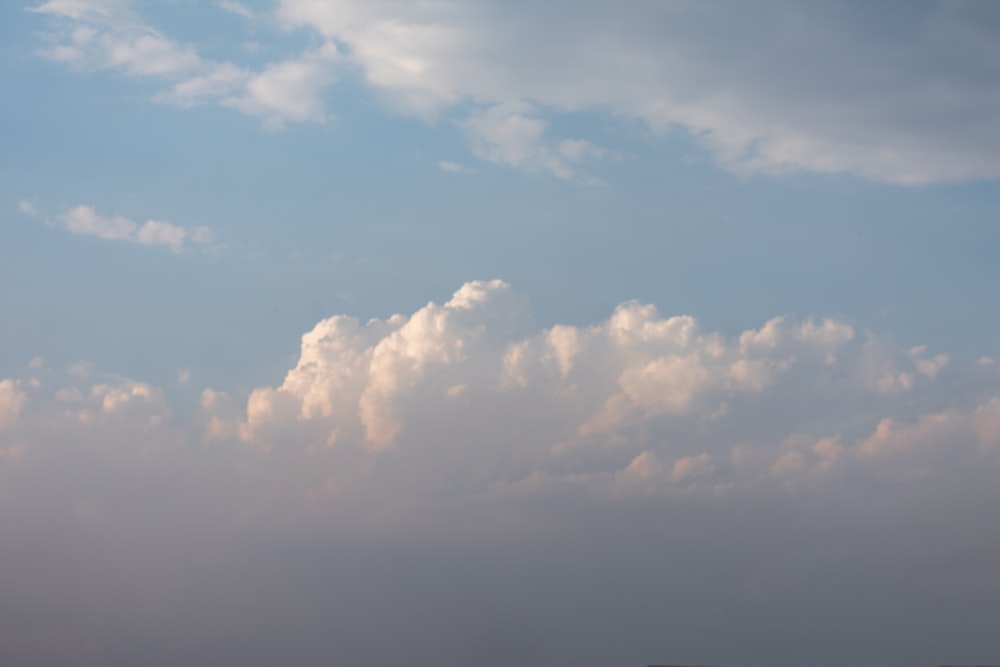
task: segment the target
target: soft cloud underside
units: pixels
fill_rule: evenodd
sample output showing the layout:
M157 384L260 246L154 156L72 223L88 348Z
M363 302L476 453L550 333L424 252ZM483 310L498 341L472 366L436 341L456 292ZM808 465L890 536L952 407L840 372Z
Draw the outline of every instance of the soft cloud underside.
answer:
M184 107L214 101L257 117L274 129L287 122L324 122L326 91L340 75L358 75L398 112L431 119L445 112L466 113L458 123L475 155L483 160L575 180L581 164L615 154L582 138L551 139L549 122L560 114L587 111L640 121L657 134L679 126L694 134L723 167L740 172L779 172L793 169L853 173L876 181L910 184L1000 177L1000 147L995 119L1000 116L1000 101L994 82L1000 74L995 7L987 3L929 3L900 13L861 3L825 8L771 4L725 8L695 3L574 4L563 11L556 5L473 4L279 0L272 21L321 36L326 46L255 70L232 63L206 60L193 47L170 40L142 22L124 4L88 2L48 2L34 10L61 20L48 55L55 60L165 80L172 86L155 99ZM222 3L229 12L244 13L237 3Z

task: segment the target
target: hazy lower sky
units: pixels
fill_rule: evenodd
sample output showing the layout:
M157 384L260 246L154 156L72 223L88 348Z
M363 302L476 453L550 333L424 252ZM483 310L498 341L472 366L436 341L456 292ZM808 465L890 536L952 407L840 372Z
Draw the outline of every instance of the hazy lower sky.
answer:
M0 656L3 666L359 666L614 667L679 664L761 667L899 667L1000 664L1000 4L984 1L866 3L424 0L52 0L0 6Z

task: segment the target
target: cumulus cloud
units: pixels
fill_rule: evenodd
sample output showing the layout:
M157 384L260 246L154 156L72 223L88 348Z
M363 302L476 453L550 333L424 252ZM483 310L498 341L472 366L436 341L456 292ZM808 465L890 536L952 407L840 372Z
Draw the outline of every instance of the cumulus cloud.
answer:
M58 219L63 227L74 234L94 236L102 239L125 241L148 246L164 246L177 253L199 246L207 246L213 242L214 236L210 228L206 227L186 228L162 221L152 219L140 224L121 215L109 216L100 215L92 206L80 205L62 214Z
M337 60L338 54L335 44L328 42L321 48L307 53L296 59L269 64L261 72L248 76L241 94L223 99L222 104L236 108L249 115L260 117L268 127L279 128L286 122L324 122L326 118L325 106L322 99L323 90L334 80L330 64Z
M0 382L0 429L8 427L14 423L20 413L26 399L25 393L19 390L13 380L7 379Z
M921 430L896 433L900 395L924 385L899 383L909 371L887 365L871 374L874 359L904 361L929 383L942 370L948 355L929 355L923 348L899 349L870 333L865 344L855 344L853 326L830 319L791 322L779 317L734 337L704 330L689 316L662 317L653 306L632 302L620 305L606 321L583 327L560 325L532 334L530 312L503 281L468 283L443 305L432 303L412 314L362 322L344 315L325 320L303 336L300 359L281 385L254 390L238 423L229 409L229 427L215 429L267 447L280 432L286 445L306 450L395 451L417 471L428 458L437 466L430 479L448 469L458 478L478 447L486 450L498 469L477 471L486 486L514 478L590 480L598 488L629 479L662 486L753 484L769 476L785 478L862 466L875 450L910 451L894 441L914 442ZM931 440L981 441L992 430L991 402L950 413L948 424L964 423L960 433L933 431ZM932 413L908 416L918 422L943 418ZM879 379L888 373L895 380L889 387ZM978 456L974 447L963 449L963 456ZM985 426L972 428L972 414Z
M792 321L779 317L734 336L704 330L693 316L662 316L653 305L624 302L605 320L586 326L555 325L538 331L526 302L501 280L468 282L441 304L432 302L412 313L364 322L342 314L322 321L302 337L299 360L279 385L257 387L244 401L212 389L203 390L198 421L203 442L228 442L279 457L329 457L339 465L323 481L340 484L371 474L394 476L414 493L433 493L439 484L460 481L468 492L538 487L538 480L569 481L605 494L618 485L641 480L647 489L716 489L812 475L893 474L992 456L1000 443L1000 399L989 393L972 394L964 403L929 410L914 407L936 402L910 396L931 392L949 357L918 348L902 348L869 332L864 342L855 341L854 326L831 319ZM153 410L155 421L169 421L170 410L161 391L143 383L102 382L56 393L58 400L85 403L72 411L74 422L92 424L113 415ZM23 380L9 380L1 385L3 425L12 426L27 401ZM99 229L109 239L137 233L137 227L114 221ZM68 371L76 385L93 380L95 368ZM996 373L976 363L975 371L993 378L982 386L996 388ZM177 382L189 384L192 372L183 370Z
M996 178L1000 175L994 118L1000 113L993 83L997 68L995 15L984 3L914 5L896 13L858 2L837 10L770 3L752 8L690 2L612 6L596 3L518 7L493 1L468 5L373 0L324 3L307 0L278 0L276 15L281 26L306 30L339 48L341 58L319 62L305 54L255 70L204 59L190 46L175 43L135 18L127 3L67 1L47 2L34 10L63 20L46 53L55 60L175 81L157 100L188 106L214 99L278 127L282 122L319 122L326 117L321 94L336 79L335 70L349 66L396 111L426 119L455 114L474 154L486 160L570 179L581 163L615 155L584 137L549 138L551 125L568 114L584 113L637 121L655 135L683 128L723 167L741 173L777 173L799 169L825 173L852 173L875 181L911 185L939 182ZM235 2L222 5L243 14Z
M910 349L899 349L873 336L865 345L865 354L869 385L879 392L888 395L905 393L912 390L918 381L932 380L948 365L950 358L949 354L941 353L929 356L924 346L917 346Z
M412 313L364 322L342 314L323 320L302 337L300 358L279 385L257 387L243 402L214 389L203 389L194 439L264 452L279 458L328 457L344 467L327 476L376 474L371 464L385 465L384 474L407 476L413 492L432 493L443 480L464 479L474 492L516 491L528 480L584 480L599 494L629 481L664 490L674 487L717 489L811 475L872 474L887 475L992 457L1000 446L1000 400L994 368L986 371L991 379L957 404L928 410L904 395L897 380L891 391L871 378L874 358L906 359L927 382L905 386L906 393L931 392L948 356L928 354L924 348L899 348L869 332L863 344L856 341L852 325L828 319L793 322L779 317L734 336L704 330L692 316L662 316L653 305L624 302L605 320L586 326L556 325L538 330L526 302L501 280L468 282L441 304L432 302ZM64 419L87 426L132 416L144 430L171 423L172 411L162 391L145 383L111 378L100 382L94 365L68 367L63 387L48 388ZM9 429L18 423L31 392L44 392L37 375L45 369L41 358L28 369L34 376L0 382L0 426ZM178 384L189 384L192 374L187 368L178 374ZM122 225L114 223L107 233L116 238Z
M1000 377L992 367L953 368L936 363L904 392L882 390L867 371L875 335L858 342L852 325L829 319L775 319L736 335L705 330L694 317L661 315L653 306L629 301L593 325L537 327L526 303L505 282L469 282L443 302L366 323L342 314L321 321L302 337L300 358L282 382L238 397L206 387L194 415L179 414L160 388L90 366L58 370L34 361L20 377L0 380L0 531L9 538L0 542L0 653L23 664L133 665L149 654L188 664L267 664L283 659L373 665L404 659L447 665L467 664L485 651L500 664L646 664L668 660L838 667L863 647L880 664L902 667L933 655L980 656L995 650L996 530L1000 441ZM917 369L937 355L879 339L879 359L909 360ZM911 649L906 639L930 624L937 630L929 642ZM791 638L787 631L804 613L814 620ZM43 603L47 614L25 614Z

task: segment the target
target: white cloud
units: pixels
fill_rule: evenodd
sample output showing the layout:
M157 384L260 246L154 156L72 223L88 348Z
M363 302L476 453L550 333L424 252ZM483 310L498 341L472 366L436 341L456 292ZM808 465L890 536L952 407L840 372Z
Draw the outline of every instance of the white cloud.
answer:
M182 76L198 69L202 62L193 46L179 43L165 37L153 28L143 24L134 17L127 2L94 2L69 0L65 2L49 2L33 10L63 21L59 30L51 36L57 44L43 53L54 60L93 69L119 69L132 77L173 77Z
M954 410L921 416L917 423L902 424L891 418L883 419L872 434L858 445L860 453L865 456L876 456L903 452L923 446L931 448L949 440L957 428L965 428L963 416Z
M13 380L7 379L0 382L0 429L7 428L15 423L26 401L27 397L25 393L17 388L17 384Z
M229 95L243 88L251 76L250 72L228 62L211 65L204 74L182 80L175 84L170 90L159 93L152 99L157 102L170 104L183 108L190 108L206 102Z
M39 214L37 210L33 204L29 201L25 200L19 200L18 207L19 211L26 215L33 217L37 217Z
M69 365L66 370L71 376L75 376L79 378L87 378L95 371L95 365L91 362L85 361L81 361Z
M236 108L248 115L261 118L266 126L276 129L282 127L285 122L312 122L323 123L327 118L322 93L334 80L331 65L338 57L335 44L328 42L321 48L304 54L301 58L267 65L262 72L249 76L240 95L223 99L222 104Z
M574 166L588 160L600 159L609 155L609 151L596 146L586 140L565 140L554 144L545 138L548 123L532 105L521 103L505 103L472 112L460 125L465 132L470 148L475 156L490 162L535 172L548 172L563 180L572 180L576 175ZM594 182L587 178L586 183Z
M772 474L776 476L785 476L798 473L806 466L804 455L797 451L790 451L781 455L771 468Z
M49 37L55 44L42 53L51 59L90 69L120 71L129 76L162 80L170 83L171 87L154 95L154 101L186 108L214 101L261 119L267 127L277 128L286 122L323 122L326 118L321 92L334 81L331 65L336 56L336 48L330 43L283 62L270 63L259 72L228 62L215 61L201 57L194 46L171 40L140 20L133 11L129 2L75 2L67 0L47 3L33 10L53 18L57 22ZM250 17L250 10L236 2L221 2L220 8Z
M734 337L704 330L689 316L661 317L653 306L625 302L607 320L585 327L558 325L532 334L530 315L505 282L470 282L443 305L432 303L414 313L364 323L342 315L323 321L303 337L300 360L279 386L255 389L240 419L228 410L225 425L214 428L269 449L277 439L289 447L311 450L333 448L341 452L393 452L419 469L432 459L439 475L480 456L494 460L497 471L478 474L539 480L573 479L599 485L642 480L643 487L667 489L680 484L715 488L764 478L836 473L868 464L883 466L875 452L907 457L918 431L898 429L895 413L911 403L899 403L900 393L871 386L869 370L873 352L912 363L925 382L911 386L910 392L927 390L947 356L929 356L923 348L899 349L870 335L865 345L853 344L853 327L830 319L793 322L778 318ZM929 442L937 446L944 440L977 443L962 450L962 456L975 458L999 439L989 399L948 417L958 430L932 432ZM923 430L939 416L908 412ZM936 460L938 453L918 448L916 460Z
M145 245L162 245L170 247L175 252L180 252L188 235L187 231L169 223L153 220L149 220L139 227L135 234L135 240L139 243Z
M779 318L733 337L702 330L691 316L662 317L652 306L631 302L620 305L608 319L588 326L558 325L534 332L524 302L502 281L469 282L441 306L432 302L412 314L362 322L343 315L323 320L303 336L301 357L279 386L254 389L243 406L225 393L205 388L192 432L181 436L163 391L146 383L104 376L91 364L72 366L60 381L41 384L15 379L0 381L0 429L50 422L56 428L113 429L157 434L167 444L184 437L209 443L247 443L282 466L321 466L314 473L341 490L367 479L384 489L397 483L417 494L435 494L451 480L465 480L471 494L491 489L505 493L569 484L611 496L630 487L660 494L701 489L718 492L801 478L838 480L868 475L888 480L987 461L1000 449L1000 390L961 397L962 407L921 411L895 393L872 393L863 373L871 345L851 345L851 328L831 320L794 323ZM748 383L733 369L742 363L759 365L761 378ZM29 399L35 407L28 422L18 419ZM184 368L176 381L187 384L192 372ZM927 403L929 385L914 386ZM44 369L40 360L28 370Z
M977 406L971 417L971 426L981 449L988 451L1000 449L1000 397L995 397Z
M68 211L62 218L65 228L72 233L84 235L91 235L108 240L123 240L133 238L138 227L134 222L122 216L105 217L100 215L90 206L80 205Z
M823 438L816 442L813 448L814 453L821 459L821 466L828 467L835 465L842 457L845 451L839 436L832 436Z
M59 219L62 225L69 231L75 234L95 236L107 240L122 240L149 246L164 246L177 253L189 250L193 246L204 246L213 242L213 235L210 229L205 227L191 228L180 227L164 221L152 220L139 224L123 216L104 216L96 212L92 206L80 205L61 215Z
M107 60L104 66L111 67L121 67L126 73L136 76L173 76L191 71L200 66L201 62L193 47L180 44L154 33L147 33L121 37L108 38L99 40Z
M477 156L490 161L516 167L525 167L534 169L548 168L559 176L568 177L571 173L568 166L557 158L547 166L546 161L552 159L542 142L547 125L529 105L506 105L493 107L473 114L464 124L469 136L473 151Z
M34 8L29 11L58 16L67 17L79 20L96 17L108 18L127 9L131 3L127 0L49 0Z
M911 391L918 382L932 380L948 365L951 357L947 354L927 355L926 347L918 346L907 350L903 350L873 336L865 344L866 365L864 371L868 384L878 392L887 395L897 395Z
M671 470L670 476L673 481L681 481L692 478L700 477L710 473L712 469L710 457L706 452L699 455L691 457L685 457L675 462Z
M220 8L246 19L253 19L254 15L253 11L238 2L231 0L221 0L218 4Z
M461 173L468 174L475 173L475 169L463 164L456 162L443 160L438 162L438 166L441 171L452 173Z

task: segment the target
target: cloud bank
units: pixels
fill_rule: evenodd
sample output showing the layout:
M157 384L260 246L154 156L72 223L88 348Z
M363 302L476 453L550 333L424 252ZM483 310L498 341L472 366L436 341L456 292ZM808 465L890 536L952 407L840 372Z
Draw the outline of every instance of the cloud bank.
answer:
M320 2L312 0L279 0L265 19L279 29L302 31L322 44L259 69L203 58L193 45L173 41L142 21L127 2L51 0L32 10L54 19L47 57L74 65L163 81L169 86L154 99L186 108L211 101L259 118L274 129L288 122L325 122L327 89L343 77L361 81L398 112L426 119L453 118L475 156L490 162L575 180L582 163L615 155L584 137L550 137L552 122L582 112L658 134L681 128L692 135L722 167L740 173L778 173L793 170L854 174L874 181L910 185L1000 177L996 125L1000 104L994 83L1000 70L996 8L992 3L922 3L894 9L853 2L830 8L772 3L726 7L693 2L608 4L604 3L401 3L393 0ZM236 3L222 3L224 11L251 14Z
M445 302L366 323L342 314L322 321L302 337L300 357L279 385L258 387L245 400L205 388L195 415L180 417L164 389L81 365L62 371L35 360L20 377L0 381L0 584L0 658L20 664L126 665L138 662L372 664L405 659L421 664L648 664L671 661L763 665L842 665L860 655L884 665L984 662L995 652L1000 544L994 526L1000 491L1000 377L990 360L955 369L946 354L905 347L832 319L775 319L735 336L705 330L690 316L662 316L653 306L629 301L594 325L537 327L528 306L507 284L496 280L467 283Z

